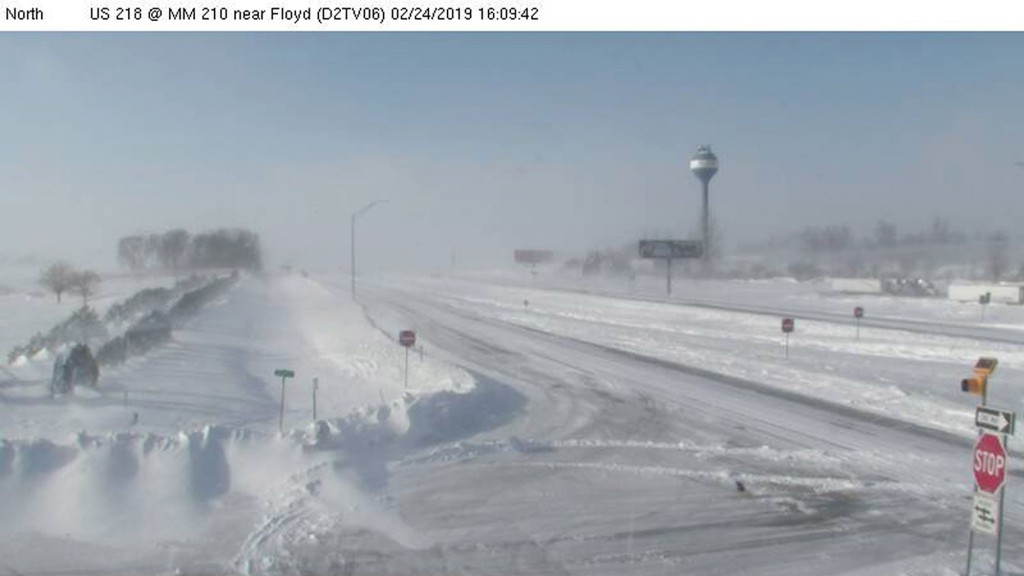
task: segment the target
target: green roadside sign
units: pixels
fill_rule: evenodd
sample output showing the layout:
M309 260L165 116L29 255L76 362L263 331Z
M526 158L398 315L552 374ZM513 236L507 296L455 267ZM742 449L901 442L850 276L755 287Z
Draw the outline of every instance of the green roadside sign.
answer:
M285 369L279 369L274 372L274 376L285 378L292 378L295 376L294 371Z

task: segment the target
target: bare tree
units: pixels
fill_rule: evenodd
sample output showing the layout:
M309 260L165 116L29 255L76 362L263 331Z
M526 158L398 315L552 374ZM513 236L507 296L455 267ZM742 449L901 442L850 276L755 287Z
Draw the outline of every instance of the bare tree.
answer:
M71 289L78 294L83 298L83 306L87 306L89 297L97 293L101 279L99 275L95 272L86 270L72 274Z
M890 222L884 220L877 223L875 230L875 239L878 246L885 248L895 247L898 243L898 230L896 225Z
M172 272L176 273L184 263L185 258L189 245L190 235L186 230L180 229L176 229L164 233L161 238L159 252L159 256L165 267L170 268Z
M118 243L118 258L120 262L130 270L134 272L143 269L146 264L146 238L138 235L122 237Z
M76 273L73 267L69 264L63 261L57 261L42 272L39 283L48 289L56 295L57 302L59 305L63 293L72 287L72 282Z
M1008 237L1006 233L1002 231L998 231L989 238L988 255L988 270L991 280L998 282L1009 267L1008 248Z

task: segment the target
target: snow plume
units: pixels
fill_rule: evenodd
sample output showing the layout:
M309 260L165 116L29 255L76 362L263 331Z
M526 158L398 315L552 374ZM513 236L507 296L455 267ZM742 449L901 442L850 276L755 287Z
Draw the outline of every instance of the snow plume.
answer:
M206 511L216 508L227 495L259 495L261 487L284 479L273 472L299 462L302 448L294 443L255 437L243 431L208 426L200 431L184 432L175 437L122 433L101 436L77 435L70 444L57 444L46 440L0 441L0 514L12 521L3 523L5 529L20 532L29 531L93 542L180 539L194 533L197 522L202 523Z
M216 528L228 511L243 526L257 526L256 533L239 534L237 545L247 546L251 555L267 543L259 540L285 510L301 507L310 531L340 522L382 531L414 548L426 544L375 500L387 484L387 463L421 446L468 436L501 423L522 406L522 398L496 384L483 382L462 393L442 392L420 396L406 394L388 404L361 408L340 419L316 422L306 430L293 430L280 434L211 425L171 436L125 432L96 436L78 432L65 444L42 439L0 440L0 513L5 519L2 536L29 532L98 544L109 542L148 544L194 538Z

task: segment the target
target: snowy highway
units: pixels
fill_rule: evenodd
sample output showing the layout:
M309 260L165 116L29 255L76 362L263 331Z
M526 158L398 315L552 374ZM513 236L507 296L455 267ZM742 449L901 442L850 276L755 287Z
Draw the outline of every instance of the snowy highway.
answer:
M501 429L402 468L392 485L409 473L418 496L406 518L431 524L453 510L448 506L423 506L430 489L422 485L424 465L437 491L456 485L454 508L471 507L486 528L487 546L506 551L538 546L536 564L552 564L571 573L859 573L954 573L963 555L969 499L968 455L971 438L736 377L525 326L453 304L452 296L378 288L368 300L367 310L416 327L454 362L526 396L526 414ZM482 536L480 529L452 531L455 542ZM1007 542L1019 541L1020 525L1013 523ZM479 508L495 499L502 505L489 513ZM514 518L494 526L483 518Z
M50 362L45 356L17 361L0 382L0 513L0 568L11 573L475 574L748 574L953 575L962 571L967 537L974 399L958 391L958 380L978 355L997 355L1003 363L992 390L993 404L1019 410L1023 356L1017 345L985 339L873 327L856 338L848 325L819 318L801 320L785 358L775 316L752 312L443 278L378 279L364 282L354 304L344 277L247 276L175 333L170 342L105 373L99 388L48 401L44 385ZM1018 448L1012 441L1003 573L1020 574L1024 511ZM402 329L415 329L419 340L409 356L409 385L403 386L404 351L394 340ZM280 367L295 369L278 433L279 381L271 375ZM321 429L311 425L311 378L318 377ZM992 564L992 541L979 538L978 567Z

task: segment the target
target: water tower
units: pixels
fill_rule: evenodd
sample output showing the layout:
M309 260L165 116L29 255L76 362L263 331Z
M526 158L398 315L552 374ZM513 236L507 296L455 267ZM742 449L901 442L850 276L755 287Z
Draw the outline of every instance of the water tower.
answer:
M702 226L703 256L705 260L709 260L711 249L710 243L709 202L709 182L718 170L718 158L712 151L710 145L701 145L690 161L690 169L702 184L703 197Z

